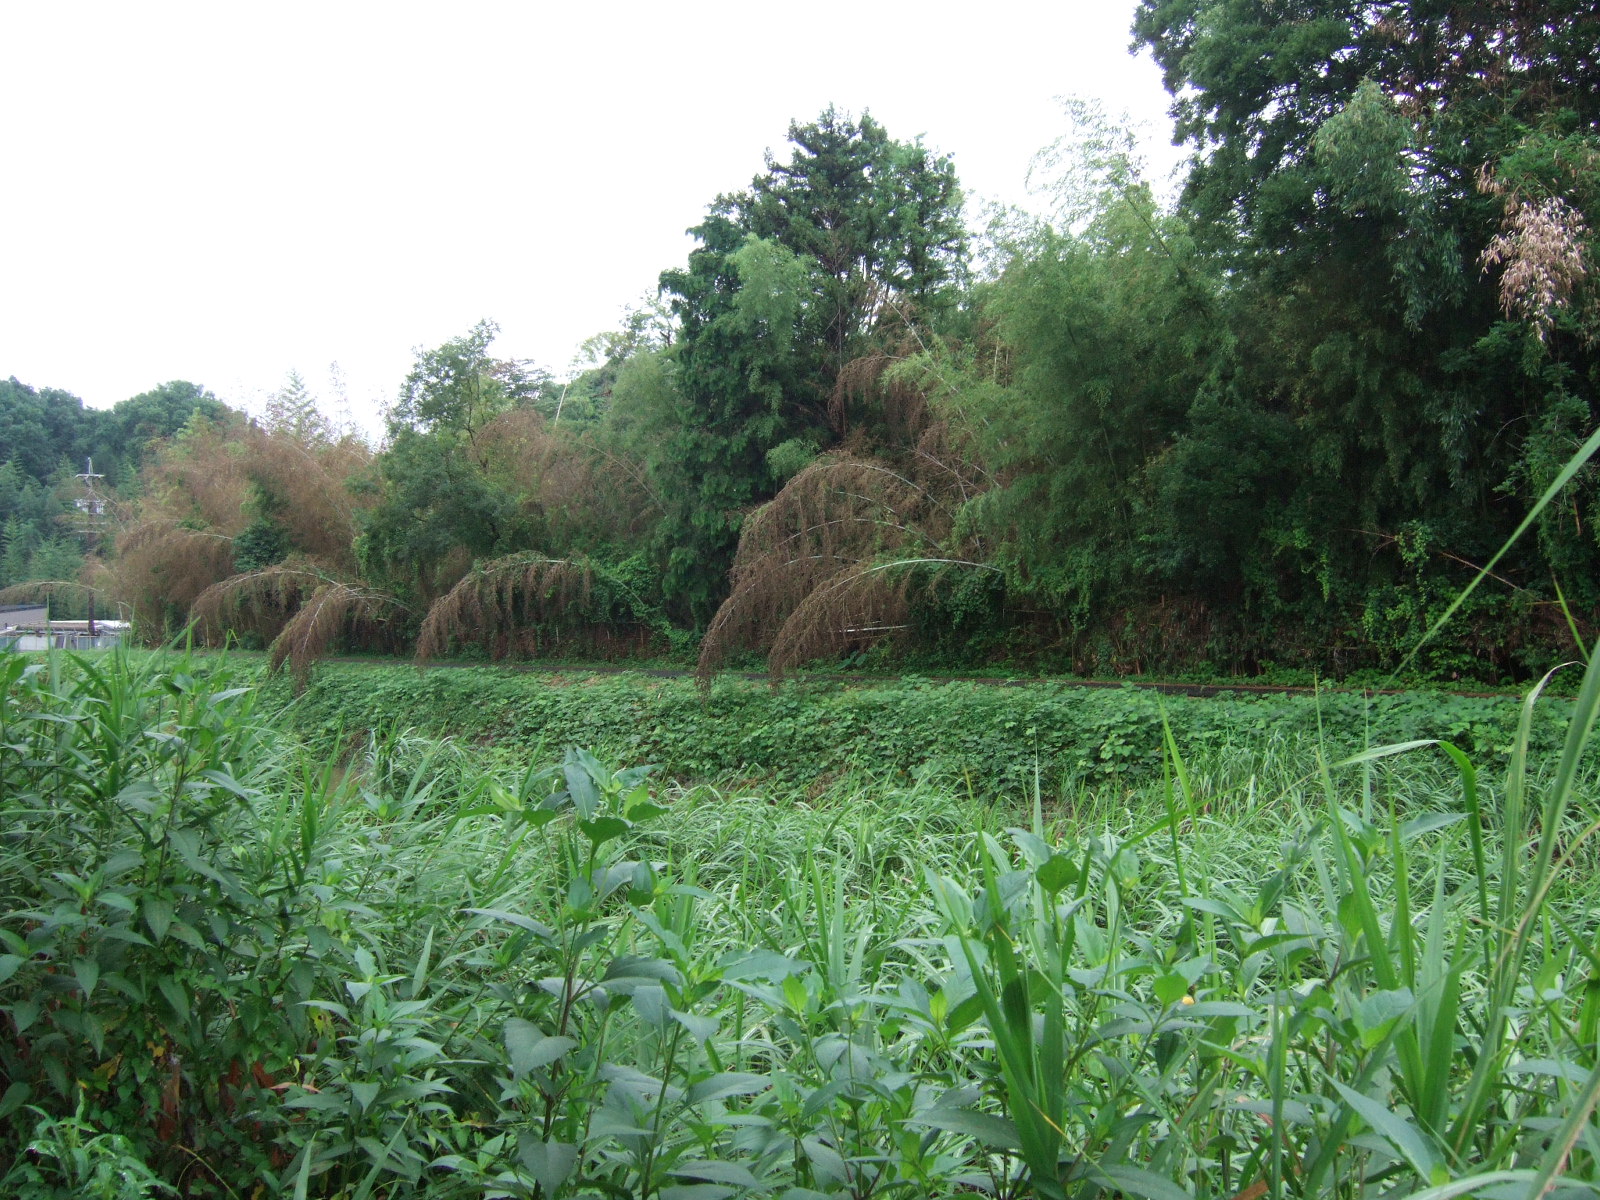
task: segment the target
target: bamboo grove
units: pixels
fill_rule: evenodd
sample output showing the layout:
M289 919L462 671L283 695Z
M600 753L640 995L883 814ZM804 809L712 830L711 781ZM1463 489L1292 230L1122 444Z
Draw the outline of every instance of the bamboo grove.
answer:
M1133 33L1164 69L1179 137L1193 152L1180 197L1160 204L1123 131L1082 105L1036 165L1055 206L1049 219L1002 213L976 234L950 158L836 109L792 127L749 188L711 203L686 264L661 273L659 297L590 344L592 366L567 379L494 355L492 322L415 357L377 450L329 425L296 379L252 420L190 385L167 385L160 421L112 436L152 401L96 415L60 392L0 384L0 426L11 455L0 471L0 598L85 587L126 606L152 641L192 626L199 638L269 645L298 670L335 647L441 654L697 657L703 671L764 656L778 670L816 660L968 665L997 661L1101 672L1302 668L1337 674L1394 666L1527 511L1600 416L1600 293L1594 274L1600 195L1600 15L1572 0L1529 6L1291 3L1273 20L1218 0L1143 0ZM1593 633L1600 618L1600 478L1590 466L1422 662L1435 675L1528 675ZM120 455L113 526L83 554L51 521L72 491L61 464L94 443Z

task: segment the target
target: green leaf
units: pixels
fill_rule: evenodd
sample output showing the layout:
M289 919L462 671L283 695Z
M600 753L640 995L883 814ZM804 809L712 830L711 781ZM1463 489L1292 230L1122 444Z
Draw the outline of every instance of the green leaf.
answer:
M716 1035L721 1023L713 1018L683 1012L672 1008L669 1012L672 1019L676 1021L695 1038L697 1042L704 1043Z
M1549 1192L1570 1163L1572 1151L1590 1124L1590 1119L1600 1100L1600 1064L1597 1064L1572 1102L1572 1107L1556 1132L1540 1161L1537 1176L1529 1188L1528 1200L1539 1200Z
M998 1150L1021 1151L1022 1143L1015 1124L1008 1118L961 1108L945 1108L935 1107L907 1119L908 1124L927 1126L972 1137L984 1145Z
M1512 1169L1491 1171L1475 1174L1406 1194L1401 1200L1451 1200L1455 1197L1473 1193L1497 1184L1527 1183L1534 1180L1536 1172L1530 1169Z
M150 931L150 935L160 944L173 924L174 907L172 902L164 896L145 896L144 901L144 922Z
M335 1002L316 999L299 1002L304 1007L316 1009L328 1012L348 1022L350 1018L349 1010L342 1004Z
M608 965L602 977L602 982L613 982L629 980L661 981L676 984L681 983L683 977L674 965L661 958L623 955L613 959Z
M596 848L627 833L631 827L630 822L617 817L601 817L596 819L580 822L580 829Z
M808 1136L801 1139L801 1148L818 1176L825 1180L843 1184L849 1180L851 1173L843 1157L833 1148L814 1136Z
M1183 897L1180 902L1190 908L1222 917L1231 922L1246 925L1251 924L1238 910L1227 904L1217 900L1201 897Z
M1334 1087L1351 1107L1409 1163L1421 1179L1430 1185L1442 1182L1434 1173L1444 1170L1442 1156L1421 1131L1392 1111L1380 1101L1363 1095L1336 1081L1332 1081Z
M974 994L965 997L951 1011L945 1024L948 1031L951 1035L959 1034L984 1015L984 1004L982 995Z
M691 1085L686 1094L686 1102L691 1105L735 1095L749 1095L759 1093L772 1085L770 1079L765 1075L737 1072L727 1072L717 1074Z
M1427 813L1402 823L1400 832L1402 840L1408 841L1424 834L1459 823L1465 819L1465 813Z
M808 992L804 984L798 976L791 976L783 979L780 990L785 1004L796 1013L804 1012L808 997Z
M0 1098L0 1120L6 1120L26 1101L31 1093L29 1085L21 1081L16 1081L11 1084Z
M157 978L157 986L180 1021L187 1021L190 1013L190 999L187 987L178 979L170 975L163 974Z
M485 916L495 920L505 922L533 933L543 939L550 939L555 935L550 927L527 916L503 910L483 908L467 908L462 911L475 915Z
M30 1000L20 1000L6 1009L10 1014L17 1034L21 1034L31 1027L37 1020L41 1011L41 1007L38 1002Z
M1143 1197L1147 1200L1192 1200L1192 1195L1169 1179L1141 1168L1122 1164L1091 1167L1087 1175L1091 1181L1108 1187L1111 1191L1130 1196Z
M1342 767L1356 765L1402 754L1437 744L1437 739L1420 739L1396 744L1374 747L1332 764L1330 769L1337 769Z
M161 795L160 791L150 782L142 780L131 783L119 791L113 802L118 805L146 815L152 814L155 810L153 801Z
M137 930L127 925L118 924L102 927L101 934L104 938L146 947L154 945L151 941Z
M252 796L252 792L241 784L230 775L216 770L205 770L200 773L202 777L214 783L241 798L249 800Z
M670 1168L669 1173L676 1177L682 1177L732 1185L741 1188L760 1188L763 1184L747 1167L738 1162L705 1160L694 1160L680 1163Z
M1565 1079L1570 1082L1581 1083L1587 1080L1588 1074L1577 1063L1550 1059L1529 1059L1508 1065L1505 1069L1505 1074L1509 1077L1528 1075Z
M562 1036L548 1037L534 1024L521 1018L509 1018L505 1024L503 1035L514 1075L519 1079L531 1072L558 1060L578 1044L573 1038Z
M518 1157L531 1174L547 1196L555 1196L570 1173L577 1160L577 1148L574 1144L558 1141L531 1140L522 1140L518 1148Z
M1415 1005L1415 998L1407 987L1373 992L1360 1001L1354 1013L1356 1023L1368 1045L1376 1045L1388 1031L1393 1022L1411 1011Z
M1192 1005L1184 1006L1181 1010L1181 1015L1188 1018L1237 1017L1255 1017L1260 1015L1256 1010L1236 1001L1198 1001Z
M723 979L731 981L739 980L760 979L777 982L791 975L805 973L810 967L809 962L793 959L773 951L734 952L720 960L719 967Z
M301 1108L328 1111L343 1111L346 1107L346 1102L340 1097L331 1093L297 1090L292 1092L281 1102L284 1108Z
M591 770L599 765L587 752L569 749L563 767L563 771L571 800L581 819L585 821L593 820L602 798Z
M1077 881L1078 873L1077 864L1065 855L1054 854L1036 870L1035 877L1040 887L1053 896Z
M1181 974L1171 973L1157 978L1153 985L1153 992L1160 1003L1166 1006L1170 1006L1179 1002L1188 992L1189 981Z
M665 807L651 802L628 803L625 811L628 819L634 823L640 823L665 814L670 810Z

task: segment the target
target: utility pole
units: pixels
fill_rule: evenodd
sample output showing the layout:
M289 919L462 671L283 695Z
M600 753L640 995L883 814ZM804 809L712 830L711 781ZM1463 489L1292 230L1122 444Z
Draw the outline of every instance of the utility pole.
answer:
M76 476L81 485L82 492L73 502L78 515L76 520L77 530L91 541L97 538L106 523L107 501L99 486L105 476L94 472L92 457L86 460L86 470Z
M74 523L76 531L83 538L86 551L94 551L108 523L106 498L100 488L104 475L95 472L91 457L86 459L85 471L76 476L81 488L80 493L73 502L76 513ZM95 594L91 589L88 593L88 611L87 634L91 639L97 634L95 603Z

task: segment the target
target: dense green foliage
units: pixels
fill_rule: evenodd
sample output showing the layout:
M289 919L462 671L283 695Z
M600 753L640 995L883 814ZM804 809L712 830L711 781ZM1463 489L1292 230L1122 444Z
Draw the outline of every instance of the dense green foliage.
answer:
M1119 132L1084 109L1040 165L1056 173L1057 212L998 220L974 273L951 161L830 108L692 230L697 248L569 381L491 354L492 322L416 355L377 452L331 425L295 376L254 421L179 383L94 414L64 392L0 383L0 587L74 574L135 610L144 633L271 646L269 662L152 652L0 660L0 1193L31 1199L81 1196L728 1200L951 1196L1253 1200L1580 1196L1600 1191L1600 868L1593 731L1600 712L1599 434L1600 20L1590 6L1142 0L1134 33L1162 65L1192 162L1182 199L1162 209ZM1336 675L1408 663L1454 678L1536 677L1561 656L1586 660L1575 699L1351 693L1192 698L1054 684L743 682L713 672L758 651L777 673L820 657L922 664L982 659L1137 673L1295 667ZM338 646L457 655L689 656L700 641L702 679L310 663ZM117 500L102 525L63 523L90 454Z
M845 424L834 403L836 386L847 363L938 318L952 303L965 268L966 237L959 219L961 198L951 163L916 144L896 143L867 115L856 121L830 108L814 124L789 126L792 159L784 164L769 154L766 171L746 192L717 198L706 221L691 231L699 242L685 269L663 273L661 284L679 324L670 353L678 402L674 433L660 456L674 494L659 536L665 545L665 589L703 624L725 595L724 582L744 511L772 496L784 478L768 457L782 445L806 445L813 452L839 442Z
M1263 631L1336 629L1354 616L1374 644L1415 635L1405 614L1429 607L1459 579L1462 560L1483 563L1597 418L1596 297L1586 278L1593 255L1581 214L1593 211L1600 122L1592 63L1600 26L1589 5L1558 2L1529 12L1422 4L1303 4L1273 13L1211 0L1144 0L1135 29L1165 70L1181 136L1197 149L1180 212L1206 270L1228 273L1214 294L1231 342L1215 360L1156 485L1198 509L1246 512L1234 568L1216 576L1205 543L1174 544L1173 567L1202 569L1198 600L1248 617ZM1506 565L1514 603L1476 618L1504 648L1536 628L1551 576L1589 613L1593 608L1595 541L1585 527L1595 496L1588 476L1562 512L1545 517L1540 541Z
M73 581L83 572L85 543L73 523L74 501L83 495L83 485L74 477L87 470L90 459L108 495L120 485L131 491L149 446L182 430L195 417L219 418L226 410L211 394L191 383L176 381L121 402L109 411L86 409L78 398L56 389L35 390L12 378L0 384L0 535L0 589L32 581Z
M1333 678L1408 664L1441 680L1534 679L1600 629L1600 467L1587 464L1459 614L1455 639L1416 649L1455 596L1500 547L1600 419L1600 292L1595 275L1600 206L1599 18L1575 0L1532 7L1142 0L1133 33L1164 70L1180 141L1193 151L1181 197L1165 208L1141 174L1132 139L1083 103L1068 105L1068 133L1036 163L1054 211L996 218L975 253L951 159L834 107L800 122L747 187L713 200L685 263L661 272L659 294L585 346L589 359L566 380L492 353L493 322L416 355L373 461L347 453L319 486L337 554L293 526L279 467L238 462L226 513L198 474L171 469L219 442L196 426L131 475L150 433L172 434L203 396L177 384L93 416L59 392L0 388L0 436L11 449L0 487L5 580L74 571L82 547L50 525L61 464L105 444L111 480L143 495L81 568L135 607L152 640L200 617L206 637L268 640L299 669L334 645L397 648L447 625L451 650L545 654L578 628L599 654L689 654L699 642L701 670L764 652L773 668L875 651L890 664L1006 662L1096 674L1302 670ZM319 457L336 438L293 378L254 437L226 433L251 458ZM513 596L505 563L565 566L524 575Z
M151 443L175 435L197 414L213 419L223 416L226 408L206 390L189 382L173 381L126 400L107 410L86 409L77 397L53 388L36 390L12 378L0 382L0 445L8 448L7 458L24 477L41 482L50 481L65 468L70 473L83 471L86 458L94 457L97 471L105 475L113 486L133 479Z
M457 548L476 558L520 548L517 497L493 474L491 453L483 443L486 428L527 394L512 365L492 361L486 352L496 330L486 321L465 336L419 357L389 418L389 442L383 465L388 500L366 522L360 547L364 567L374 578L413 584L427 595L430 573Z
M685 789L572 749L533 755L384 729L355 737L337 763L301 747L226 660L124 655L38 660L0 654L0 1190L30 1200L86 1196L639 1197L643 1200L921 1196L1352 1197L1386 1194L1589 1194L1599 1173L1594 932L1593 776L1581 756L1600 704L1600 668L1536 739L1513 731L1507 769L1480 772L1460 749L1396 746L1330 764L1227 706L1172 730L1163 771L1054 796L1023 786L990 807L932 777L896 782L887 762L796 788L744 779ZM951 692L947 719L964 722L978 697Z
M1228 693L1222 698L1188 698L1126 688L1090 689L1042 681L1018 686L912 680L869 685L798 681L775 689L761 682L724 679L703 696L692 680L606 675L328 664L285 712L288 726L314 744L333 745L350 731L393 729L491 744L512 755L535 755L578 743L620 760L651 762L668 778L686 782L735 778L798 786L855 772L879 772L887 780L936 779L988 799L1026 792L1038 781L1050 796L1070 795L1081 782L1147 781L1161 773L1167 727L1189 748L1248 748L1260 742L1341 756L1378 741L1450 740L1489 763L1502 764L1516 738L1518 711L1509 700L1410 692L1388 695L1331 692L1318 695ZM1530 736L1536 751L1550 751L1566 718L1567 702L1545 698Z

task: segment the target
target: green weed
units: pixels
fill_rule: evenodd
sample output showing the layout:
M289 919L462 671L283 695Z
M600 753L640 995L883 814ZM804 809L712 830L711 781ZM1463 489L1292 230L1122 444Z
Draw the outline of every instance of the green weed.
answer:
M196 1196L793 1198L821 1196L1312 1197L1527 1195L1596 1190L1600 966L1594 773L1583 752L1600 702L1600 676L1590 667L1569 713L1540 699L1444 723L1504 736L1504 771L1475 733L1472 752L1435 736L1379 745L1371 731L1412 728L1409 702L1362 714L1362 733L1251 728L1253 708L1193 712L1121 693L1073 718L1078 732L1154 728L1153 768L1056 773L1043 752L1019 787L1020 763L955 757L967 730L1042 716L990 707L989 693L914 689L900 696L742 692L727 704L790 722L758 740L775 756L823 710L891 739L908 701L960 718L939 762L842 761L824 776L683 785L576 750L554 757L420 734L410 711L306 750L223 659L7 657L0 717L0 1009L7 1186ZM1050 746L1048 725L1022 726L1022 738Z

